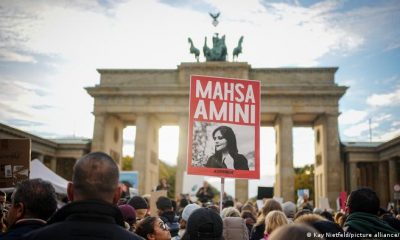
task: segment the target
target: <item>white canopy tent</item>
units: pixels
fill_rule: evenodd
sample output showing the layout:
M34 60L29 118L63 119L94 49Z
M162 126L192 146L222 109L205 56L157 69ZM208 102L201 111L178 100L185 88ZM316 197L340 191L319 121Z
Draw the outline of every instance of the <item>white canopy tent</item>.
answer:
M55 189L56 193L61 194L67 194L67 189L68 181L58 175L44 165L40 160L36 159L35 159L31 161L31 163L29 179L41 178L42 179L48 181L52 184ZM13 188L3 188L2 190L9 192L9 191L13 191Z
M67 189L68 181L65 179L61 177L45 166L40 160L36 159L35 159L31 161L31 169L29 178L31 179L38 178L49 181L53 186L55 189L56 193L63 194L67 194Z

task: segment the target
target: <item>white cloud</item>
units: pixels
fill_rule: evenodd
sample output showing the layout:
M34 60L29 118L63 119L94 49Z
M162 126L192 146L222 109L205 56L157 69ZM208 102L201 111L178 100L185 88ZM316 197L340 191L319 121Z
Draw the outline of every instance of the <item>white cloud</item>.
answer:
M368 121L364 121L364 122L359 123L350 127L345 129L344 132L343 132L346 137L355 138L355 137L359 137L360 140L365 139L361 136L363 132L369 131L370 127L373 129L377 128L380 125L376 122L372 122L371 125L370 125Z
M368 114L366 111L363 111L351 109L342 113L339 117L339 123L342 124L346 125L351 124L356 124L365 119Z
M31 63L35 63L37 62L35 58L34 60L34 57L29 55L17 53L18 52L7 50L9 49L4 49L0 48L0 61L13 62L20 62Z
M400 89L398 89L393 92L384 94L373 94L367 98L366 103L373 107L389 106L393 106L398 105L400 104Z
M385 142L390 140L396 137L400 136L400 128L396 128L398 129L391 129L391 131L389 131L379 136L375 137L376 141L380 141Z

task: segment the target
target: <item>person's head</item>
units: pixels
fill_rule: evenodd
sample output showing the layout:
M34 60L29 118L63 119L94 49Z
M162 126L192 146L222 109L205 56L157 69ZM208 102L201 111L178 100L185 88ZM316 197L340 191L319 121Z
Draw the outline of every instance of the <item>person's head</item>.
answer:
M199 207L200 209L200 206L196 204L192 203L194 204L189 204L183 209L182 214L182 221L183 219L186 223L188 220L188 219L194 210L198 209Z
M251 212L255 217L256 213L256 210L252 202L247 202L242 206L241 211L244 212L242 211L247 211Z
M359 189L352 191L349 196L347 202L347 210L350 214L356 212L361 212L368 213L376 215L378 212L380 204L380 201L375 191L374 191L370 188L359 188Z
M7 218L7 222L10 227L17 221L21 219L32 218L36 218L41 219L45 221L56 211L57 207L56 195L54 187L48 182L41 179L32 179L28 180L24 180L17 185L11 197L11 206L8 213Z
M149 207L147 202L143 197L139 196L133 196L128 202L128 204L132 206L135 209L137 221L143 219L146 215L148 211Z
M119 205L118 207L122 214L123 218L126 223L128 223L131 228L134 228L136 221L136 214L135 210L131 205L127 204L122 204L124 205Z
M136 227L135 233L144 238L148 240L169 240L171 239L171 235L168 228L165 224L160 218L148 216L143 219L139 222L138 223Z
M337 223L339 223L339 219L344 215L344 213L339 211L340 212L336 212L334 216L334 221Z
M5 207L6 201L6 193L5 192L0 190L0 206L1 204L4 208Z
M230 127L224 126L220 126L214 130L212 134L215 144L215 150L216 152L227 151L231 154L235 154L238 153L236 138L236 137L233 131Z
M222 239L223 227L223 223L221 218L217 212L211 209L207 208L201 208L194 210L188 219L185 232L182 239L199 240L218 240Z
M159 212L160 213L164 212L171 211L173 210L172 201L167 197L161 196L157 199L156 204L156 206Z
M90 200L99 200L115 204L120 200L119 177L119 170L115 161L108 155L102 152L94 152L86 155L79 159L74 165L73 170L72 183L69 183L68 188L68 196L71 201Z
M296 213L293 220L295 220L300 217L304 215L311 214L312 214L311 210L307 209L302 209L297 212Z
M261 213L257 220L257 224L255 225L260 225L265 223L265 218L267 214L271 211L276 210L282 211L282 209L281 204L277 201L273 199L267 199L264 204L263 208L261 209Z
M161 178L159 182L161 186L167 186L168 183L166 178Z
M204 188L208 188L209 187L209 183L207 181L203 181L203 186Z
M224 208L221 212L221 214L220 214L223 219L227 217L240 217L240 212L234 207L226 207L228 208Z
M312 223L320 221L326 221L326 219L320 215L311 213L309 214L305 214L298 217L293 221L296 223L303 223L311 225Z
M294 223L296 224L288 224L275 230L269 237L268 239L271 240L285 240L289 239L294 240L320 240L322 239L318 236L319 232L314 228L310 226L304 224L300 224Z
M327 211L323 211L323 212L319 214L327 220L334 222L334 221L333 217L331 213Z
M317 230L322 234L324 235L327 240L333 240L337 239L339 240L344 239L346 238L339 236L343 234L343 229L337 224L331 221L325 221L327 220L323 221L320 221L312 223L311 226L315 228ZM335 236L336 233L342 233L339 235Z
M281 211L274 210L270 212L269 212L266 217L265 220L265 231L264 233L269 235L276 229L284 225L288 224L288 221L285 214Z
M282 204L282 209L285 214L287 218L293 219L295 215L296 211L296 206L293 202L289 201L286 202Z

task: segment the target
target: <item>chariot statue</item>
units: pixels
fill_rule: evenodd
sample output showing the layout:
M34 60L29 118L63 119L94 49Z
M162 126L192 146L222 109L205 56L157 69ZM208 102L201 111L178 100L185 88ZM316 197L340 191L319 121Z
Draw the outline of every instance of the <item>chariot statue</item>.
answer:
M225 39L225 34L220 38L218 33L216 32L212 38L212 48L208 47L207 38L206 36L203 48L203 53L205 58L207 62L210 61L227 61L227 49ZM237 60L239 54L242 53L242 48L243 36L241 36L239 40L238 45L233 51L233 56L232 60ZM188 41L190 44L190 53L195 55L195 59L199 62L199 58L200 52L194 45L192 40L189 36ZM212 25L217 26L219 22L217 20L220 15L219 11L217 14L209 13L213 20Z

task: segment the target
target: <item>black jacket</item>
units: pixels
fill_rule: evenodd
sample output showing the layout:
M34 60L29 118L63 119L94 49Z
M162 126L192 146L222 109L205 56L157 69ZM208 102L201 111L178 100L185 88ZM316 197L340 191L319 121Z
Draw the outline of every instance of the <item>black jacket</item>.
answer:
M234 169L237 170L249 170L247 158L241 154L236 154L231 157L234 159ZM206 167L213 168L227 168L227 166L222 161L221 157L218 156L218 154L215 154L210 157L209 158L206 164Z
M23 239L58 240L65 240L70 239L79 240L83 239L120 240L139 240L143 238L123 228L124 224L122 215L120 211L117 207L105 202L95 201L80 201L71 203L58 210L54 216L49 220L47 226L32 232L25 236Z
M37 219L29 219L27 220L23 219L18 221L14 225L9 228L7 232L2 234L0 232L0 239L3 240L9 240L18 239L23 235L37 229L45 226L45 222L43 220Z
M254 225L253 229L252 230L250 240L259 240L263 238L264 238L265 224L261 224L259 225Z
M172 211L168 211L164 212L159 216L162 221L167 225L171 234L171 237L175 237L179 235L178 234L180 228L179 221L179 217L175 215L176 214Z

